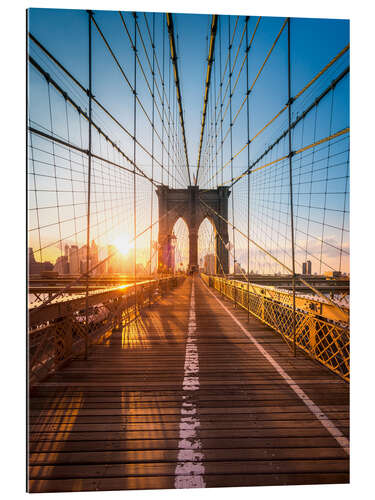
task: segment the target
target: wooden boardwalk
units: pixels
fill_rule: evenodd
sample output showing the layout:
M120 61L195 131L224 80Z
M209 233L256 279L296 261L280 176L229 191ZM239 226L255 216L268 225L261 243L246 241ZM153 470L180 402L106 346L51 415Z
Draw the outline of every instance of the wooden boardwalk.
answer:
M143 312L141 318L121 333L112 334L105 345L92 346L88 361L75 360L57 374L35 387L30 399L29 491L37 492L160 488L335 483L349 482L349 464L346 439L349 429L349 385L301 353L295 359L281 338L254 318L247 322L247 314L220 297L206 287L199 277L186 279L183 285L161 301ZM244 328L252 335L249 339Z

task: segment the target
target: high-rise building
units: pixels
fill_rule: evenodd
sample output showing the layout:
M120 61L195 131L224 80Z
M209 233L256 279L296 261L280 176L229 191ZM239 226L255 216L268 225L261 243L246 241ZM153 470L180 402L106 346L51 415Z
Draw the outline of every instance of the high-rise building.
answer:
M64 255L57 258L53 271L57 272L60 274L69 274L69 266L68 257Z
M203 268L205 273L208 274L215 274L215 266L216 262L215 255L213 254L206 254L204 257L204 263Z
M96 244L94 240L93 239L91 244L90 251L90 266L91 268L95 267L98 263L99 262L98 255L98 247ZM96 274L96 269L92 272L95 274Z
M80 265L79 250L77 245L72 245L69 249L69 268L70 274L80 274Z
M312 266L311 261L308 260L306 263L307 265L307 274L310 275L312 274Z
M82 261L86 261L87 255L87 246L85 243L78 251L79 259L82 263Z
M308 261L302 263L302 274L305 275L311 275L312 273L312 266L311 261L308 260Z
M234 274L241 274L242 270L241 268L241 264L239 262L235 261L234 266Z

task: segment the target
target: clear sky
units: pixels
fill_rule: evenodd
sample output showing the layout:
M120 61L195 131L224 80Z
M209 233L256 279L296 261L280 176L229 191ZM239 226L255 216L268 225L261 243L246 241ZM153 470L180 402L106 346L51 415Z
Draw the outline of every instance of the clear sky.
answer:
M293 171L296 196L296 240L304 249L298 257L301 262L314 253L321 268L321 261L336 268L338 249L348 251L348 138L344 137L328 148L314 148L315 156L296 158ZM220 153L213 159L217 145L213 137L210 157L206 146L214 134L209 128L220 83L220 63L223 70L228 53L228 39L233 33L232 64L239 49L233 72L233 83L239 73L238 83L231 102L234 117L286 18L261 17L248 58L248 78L245 66L239 71L245 55L244 17L222 16L219 21L199 184L203 187L214 187L242 173L248 166L247 148L234 159L232 172L229 164L210 181L214 170L231 160L229 135ZM46 247L52 240L82 243L84 234L84 204L87 176L85 160L80 156L81 165L70 172L70 187L64 190L73 192L72 197L51 192L62 190L63 171L56 173L57 149L49 151L49 161L45 157L46 141L33 136L33 181L37 198L31 200L30 238L34 249ZM192 173L196 172L211 16L177 14L174 19L189 161ZM29 13L29 30L84 86L88 87L88 16L86 11L75 10L31 9ZM349 22L341 20L291 19L291 94L295 95L335 56L349 43ZM153 33L160 73L164 73L165 88L174 122L178 123L175 93L164 14L138 13L138 21L143 41L137 32L138 52L142 67L137 66L137 93L145 111L137 108L136 132L138 141L150 152L152 147L152 131L148 118L152 116L152 100L146 84L152 82L152 50L145 22ZM287 194L280 186L287 186L287 162L279 162L270 175L265 170L252 175L251 223L255 239L288 262L284 249L288 244L288 219ZM131 175L117 173L117 181L109 166L97 163L95 175L94 199L97 207L95 237L104 244L112 241L118 228L134 234L129 213L133 207ZM287 29L284 28L249 97L250 137L254 136L287 103ZM77 145L87 148L87 126L53 89L48 92L48 85L35 68L30 68L29 93L30 120L36 128L51 131L51 108L53 132ZM133 94L95 27L93 27L93 93L132 135L134 125ZM349 80L347 76L293 131L293 149L299 149L349 126ZM159 139L154 135L154 157L165 166L164 171L141 147L136 148L136 163L149 175L174 187L186 187L187 181L180 126L173 127L176 138L175 145L166 143L164 153ZM115 54L130 83L134 84L134 54L119 12L95 11L95 19ZM296 118L349 64L348 51L292 106L292 119ZM30 41L30 55L87 111L87 97ZM138 180L137 201L138 211L137 232L148 225L151 199L153 203L153 220L157 220L157 204L148 182ZM133 140L94 106L94 121L133 159ZM250 164L288 125L286 111L251 143ZM247 178L236 184L233 191L235 224L244 229L247 223ZM232 129L232 154L236 153L247 143L246 104ZM154 126L162 139L162 102L157 92L163 89L156 69L156 106L154 110ZM102 156L114 158L115 153L94 132L93 149ZM285 154L287 145L284 140L263 162L275 160ZM134 41L134 18L125 11L123 18L130 35ZM248 38L252 36L259 18L249 17ZM60 167L72 170L72 162L65 152ZM237 248L243 262L245 243L237 240ZM230 119L229 109L223 121L223 133L228 130ZM102 175L108 179L106 194L99 186ZM61 252L61 244L54 244L54 257ZM38 259L53 255L46 250ZM224 89L228 81L228 70L224 78ZM141 245L146 246L150 236L146 237ZM214 169L207 168L210 163L215 163ZM167 149L171 156L168 166ZM54 170L49 178L47 169ZM228 93L224 105L229 104Z

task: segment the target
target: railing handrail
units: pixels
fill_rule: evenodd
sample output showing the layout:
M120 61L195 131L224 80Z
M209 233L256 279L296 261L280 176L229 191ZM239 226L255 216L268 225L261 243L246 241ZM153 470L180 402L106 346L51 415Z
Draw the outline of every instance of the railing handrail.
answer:
M348 325L347 317L350 312L349 308L341 305L340 307L345 311L346 315L341 315L339 310L331 305L329 302L323 302L323 300L318 298L309 298L296 295L296 307L303 311L321 316L329 320L339 322ZM239 289L243 289L247 291L248 287L254 293L262 295L274 300L279 301L286 305L292 305L293 295L287 291L279 289L271 285L263 285L250 282L224 278L219 276L206 275L219 280L224 280Z
M30 328L28 337L29 353L29 380L31 385L57 370L66 362L82 352L83 348L95 339L96 342L103 340L111 330L121 327L135 319L139 314L140 309L146 305L150 305L170 289L175 287L186 277L182 275L172 275L159 278L112 288L101 293L94 293L89 295L89 307L100 304L104 306L106 310L104 315L95 318L95 315L89 315L90 320L87 325L76 317L80 310L85 308L86 299L84 295L78 299L72 299L65 302L51 303L44 308L36 309L30 323ZM155 291L160 291L156 298Z
M350 339L349 324L323 317L320 311L306 308L307 310L296 308L296 333L295 338L292 329L292 319L293 309L292 304L285 303L258 291L264 287L255 286L253 290L250 283L248 290L247 283L238 286L238 282L221 277L213 276L202 273L201 277L207 285L213 287L223 295L231 300L277 332L289 343L295 342L296 346L348 382L350 377Z

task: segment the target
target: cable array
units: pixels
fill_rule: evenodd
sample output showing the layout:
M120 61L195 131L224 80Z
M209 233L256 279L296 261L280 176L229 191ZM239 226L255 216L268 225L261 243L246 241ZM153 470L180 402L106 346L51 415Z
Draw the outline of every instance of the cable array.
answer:
M33 33L29 33L28 194L29 268L30 274L53 270L61 274L81 275L111 273L120 273L135 277L155 273L157 266L157 202L154 188L162 183L174 188L188 185L188 171L184 155L184 133L178 118L176 83L171 78L174 63L170 54L166 15L145 13L76 11L89 28L85 39L89 49L87 60L78 62L86 70L80 71L64 63L64 53L49 47ZM122 97L117 103L111 99L111 90ZM111 28L115 24L119 28L115 31ZM109 92L103 90L108 84Z
M218 16L214 54L208 56L208 67L212 63L210 84L205 102L208 110L202 137L197 183L204 190L227 185L231 191L228 219L230 230L230 269L232 273L243 269L246 274L284 274L291 268L297 274L334 272L349 273L349 118L348 114L349 86L349 45L340 46L335 52L330 48L319 63L312 64L311 75L304 79L300 75L304 69L303 54L299 52L297 33L302 20L294 19Z
M206 54L197 57L206 58L206 71L202 76L203 98L199 127L196 165L189 164L187 139L190 132L181 91L184 59L179 47L177 15L150 13L77 11L74 15L88 28L82 38L88 49L84 61L73 53L68 56L56 45L29 32L28 197L29 262L31 274L49 271L85 277L106 273L120 273L137 278L155 273L158 265L158 209L155 189L161 184L173 189L185 189L195 183L202 192L226 186L230 191L227 220L229 242L223 242L229 254L230 272L248 279L253 274L301 274L333 272L349 273L349 46L346 40L318 50L309 39L302 37L300 19L213 15L209 17ZM225 267L216 254L219 235L210 221L205 220L199 231L199 265L215 271ZM186 269L189 264L189 230L180 219L174 227L174 269ZM312 53L309 69L304 63L304 43Z

